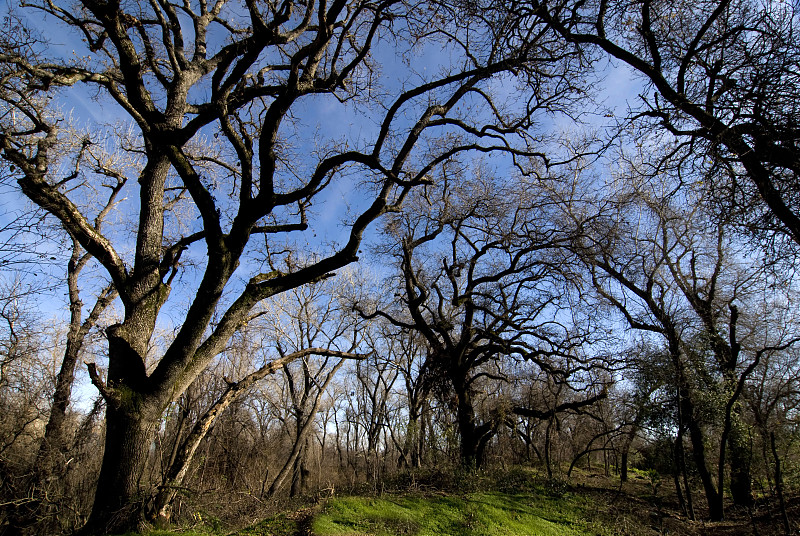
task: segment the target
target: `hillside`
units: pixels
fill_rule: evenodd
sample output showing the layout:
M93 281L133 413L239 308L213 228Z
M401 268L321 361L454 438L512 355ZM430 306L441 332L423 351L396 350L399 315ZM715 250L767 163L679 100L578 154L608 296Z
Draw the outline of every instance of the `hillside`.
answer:
M712 523L701 520L706 514L698 508L696 521L689 520L678 511L678 504L670 486L652 473L635 473L630 481L620 486L618 479L595 473L573 475L573 486L520 470L515 470L496 478L476 477L460 481L461 489L435 489L423 484L412 489L360 494L343 494L287 509L242 529L227 531L201 524L181 533L191 536L333 536L386 536L403 535L426 536L541 536L619 535L644 536L661 534L686 535L785 534L776 506L759 500L751 513L730 508L725 521ZM153 531L148 536L169 536L171 532ZM799 510L794 500L792 510Z

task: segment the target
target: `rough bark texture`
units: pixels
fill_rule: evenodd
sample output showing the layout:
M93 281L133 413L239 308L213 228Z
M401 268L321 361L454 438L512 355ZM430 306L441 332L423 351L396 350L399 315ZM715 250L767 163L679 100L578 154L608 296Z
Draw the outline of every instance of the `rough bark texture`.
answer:
M106 408L106 439L100 478L98 480L92 513L81 533L85 535L110 534L126 532L133 527L138 529L144 527L143 508L146 498L140 485L140 480L146 468L148 453L155 436L155 430L160 418L160 412L133 403L125 408Z
M737 417L732 424L731 432L728 438L728 444L730 475L730 486L731 496L735 505L748 507L754 505L754 499L752 489L752 453L748 438L744 431L744 423Z
M493 435L495 431L490 423L477 424L472 396L469 392L469 388L464 386L460 381L458 386L454 388L457 402L456 414L460 439L460 462L463 467L471 469L480 469L483 463L483 456L486 445Z
M692 456L706 496L709 510L709 519L713 521L719 521L723 519L723 497L722 490L717 488L707 464L707 457L705 451L705 437L701 426L697 419L693 404L688 395L681 395L682 413L685 420L692 446Z

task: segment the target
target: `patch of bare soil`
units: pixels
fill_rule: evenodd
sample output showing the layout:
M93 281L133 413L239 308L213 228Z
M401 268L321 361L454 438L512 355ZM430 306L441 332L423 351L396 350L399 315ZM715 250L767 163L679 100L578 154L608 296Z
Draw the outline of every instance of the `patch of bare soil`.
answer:
M313 520L315 514L319 512L319 507L316 506L312 507L303 508L294 512L291 515L287 516L291 518L296 522L297 530L294 536L310 536L313 534L311 528Z

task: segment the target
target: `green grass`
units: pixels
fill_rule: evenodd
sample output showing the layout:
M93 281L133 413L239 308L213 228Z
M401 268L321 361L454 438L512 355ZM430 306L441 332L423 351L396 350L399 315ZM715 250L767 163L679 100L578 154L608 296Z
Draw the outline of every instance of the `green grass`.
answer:
M590 535L597 536L653 534L645 503L637 502L635 509L605 507L606 497L601 493L588 493L580 487L572 489L564 481L539 479L530 471L515 469L504 473L491 475L472 474L462 478L457 474L449 475L448 487L422 486L414 489L428 491L406 491L408 486L396 486L395 491L379 495L334 497L321 504L301 503L235 533L229 532L212 516L204 516L201 525L194 525L186 531L151 530L142 536L405 536L553 536Z
M462 496L448 495L403 495L379 498L353 497L332 499L313 521L312 528L314 536L388 536L403 535L426 536L518 536L543 535L560 536L598 534L598 525L588 520L587 512L588 506L583 499L569 495L557 498L535 493L476 492Z

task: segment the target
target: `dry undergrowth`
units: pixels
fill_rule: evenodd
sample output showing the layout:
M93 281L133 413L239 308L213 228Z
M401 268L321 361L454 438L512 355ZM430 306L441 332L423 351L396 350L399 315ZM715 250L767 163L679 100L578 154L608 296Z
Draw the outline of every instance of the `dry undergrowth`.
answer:
M608 477L602 474L585 472L571 477L572 490L594 502L599 520L605 525L611 525L622 535L656 534L712 536L745 535L763 536L784 535L785 531L778 505L767 498L757 498L756 503L752 509L738 508L727 502L725 511L726 519L720 522L708 522L704 498L700 490L695 490L693 498L696 520L690 520L681 510L672 482L668 480L654 484L646 475L632 474L629 481L621 484L617 476ZM789 501L788 512L793 534L797 534L798 526L796 520L800 520L800 496Z

